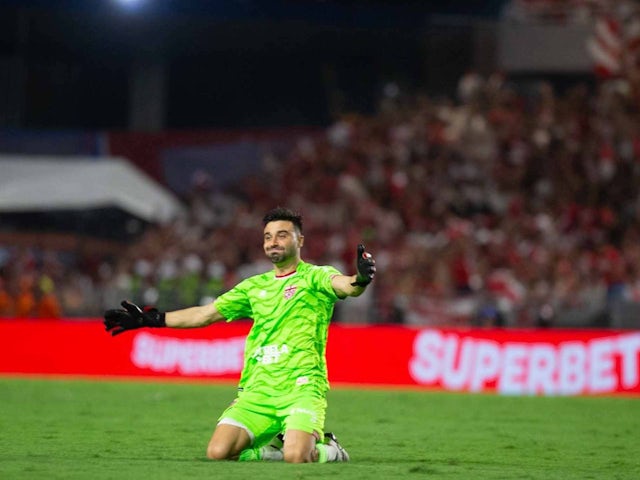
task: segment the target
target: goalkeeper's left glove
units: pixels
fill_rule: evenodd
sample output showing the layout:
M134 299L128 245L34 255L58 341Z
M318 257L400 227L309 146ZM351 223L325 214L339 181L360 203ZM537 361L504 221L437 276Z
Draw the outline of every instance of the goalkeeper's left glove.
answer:
M135 304L125 300L121 302L122 309L115 309L107 310L104 314L104 320L105 330L113 336L117 335L125 331L145 327L166 327L164 312L160 312L155 308L145 307L141 308Z
M366 287L373 279L376 272L375 261L370 253L366 252L364 244L359 244L357 247L357 264L356 262L357 272L356 281L350 284L353 286L357 286Z

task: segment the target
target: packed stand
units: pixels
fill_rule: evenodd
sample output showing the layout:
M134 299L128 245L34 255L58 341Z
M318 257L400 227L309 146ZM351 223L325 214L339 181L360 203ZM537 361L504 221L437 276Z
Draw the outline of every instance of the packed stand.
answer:
M375 253L379 273L373 287L355 302L337 308L338 321L443 326L610 326L619 308L640 302L640 133L638 83L605 82L592 89L580 84L560 94L542 80L534 90L522 91L498 73L486 78L472 72L460 79L457 100L403 95L395 89L381 99L379 113L374 116L346 115L327 129L325 136L301 138L286 156L266 155L259 175L247 177L232 189L222 191L205 176L198 176L188 199L189 214L169 224L151 227L135 244L104 258L40 251L35 254L5 247L0 262L6 290L16 297L28 272L37 297L43 298L46 289L57 294L61 312L68 316L96 316L124 298L169 309L210 301L240 279L270 268L256 231L264 212L275 205L286 205L303 212L306 238L303 259L351 271L356 244L362 241ZM38 316L34 306L30 313L21 316Z

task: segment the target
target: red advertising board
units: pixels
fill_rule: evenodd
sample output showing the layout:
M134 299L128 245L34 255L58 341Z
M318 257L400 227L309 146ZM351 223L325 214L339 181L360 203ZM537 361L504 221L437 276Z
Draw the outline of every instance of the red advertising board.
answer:
M331 325L327 354L330 381L334 384L404 386L470 392L492 392L511 395L574 395L640 393L640 331L582 330L466 330L420 329L397 326L361 326ZM38 320L0 320L0 374L36 374L151 377L234 380L239 377L244 351L244 339L252 324L244 321L213 325L202 329L188 330L148 329L129 332L113 337L104 332L102 323L94 318L82 321Z

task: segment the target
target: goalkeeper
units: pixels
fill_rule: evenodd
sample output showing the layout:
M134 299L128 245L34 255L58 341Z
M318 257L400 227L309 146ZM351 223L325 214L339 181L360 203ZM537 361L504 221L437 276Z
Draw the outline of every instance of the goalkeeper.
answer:
M373 279L376 271L375 262L362 244L357 247L356 275L345 276L332 266L318 266L302 261L300 253L304 240L301 216L288 209L278 207L264 215L263 248L274 266L273 270L244 280L210 304L165 313L141 308L127 301L122 302L122 309L105 311L105 328L114 335L133 329L144 327L192 328L205 326L217 322L245 318L253 318L253 324L246 340L244 363L236 399L220 416L207 449L208 458L218 460L283 460L290 463L348 461L350 457L332 433L324 433L325 412L327 407L326 394L329 388L325 354L329 322L336 302L349 296L359 296Z

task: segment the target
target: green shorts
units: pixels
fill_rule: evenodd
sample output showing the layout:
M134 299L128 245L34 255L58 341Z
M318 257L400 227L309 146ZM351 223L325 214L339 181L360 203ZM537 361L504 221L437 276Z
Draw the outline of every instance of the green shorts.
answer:
M245 427L252 438L252 447L258 447L264 445L279 433L291 429L304 431L310 433L317 432L322 439L324 435L325 414L327 406L326 397L311 389L296 390L294 392L279 396L268 396L263 394L251 392L239 392L238 397L219 417L219 421L225 420Z

